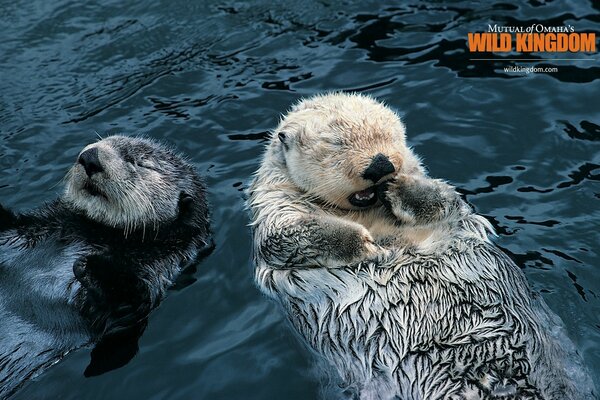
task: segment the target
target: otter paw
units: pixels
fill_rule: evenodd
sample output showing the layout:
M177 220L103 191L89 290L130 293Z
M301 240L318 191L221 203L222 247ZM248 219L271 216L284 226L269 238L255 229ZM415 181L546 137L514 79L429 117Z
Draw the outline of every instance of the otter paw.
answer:
M369 231L365 229L363 235L363 241L365 250L364 254L368 257L374 256L381 250L380 246L376 244L372 236Z
M97 281L90 272L88 261L88 257L81 257L74 263L73 268L73 272L76 279L86 291L89 296L98 302L103 298L103 294Z
M134 274L124 264L108 254L100 253L81 258L73 265L73 270L75 277L93 298L94 300L114 303L121 301L122 298L129 298L134 287L137 282Z
M144 302L137 304L129 304L125 303L116 305L113 306L110 314L106 321L103 334L105 335L121 333L143 322L148 316L152 308L150 302Z
M379 187L379 194L383 204L397 219L404 223L411 224L427 223L438 221L449 215L452 210L460 208L460 198L451 186L442 181L428 178L423 176L399 174L394 180L386 182Z
M344 226L337 230L337 232L332 232L334 240L330 242L332 251L335 257L345 263L351 263L369 258L377 254L379 249L369 231L361 225L355 224L348 224L348 226Z

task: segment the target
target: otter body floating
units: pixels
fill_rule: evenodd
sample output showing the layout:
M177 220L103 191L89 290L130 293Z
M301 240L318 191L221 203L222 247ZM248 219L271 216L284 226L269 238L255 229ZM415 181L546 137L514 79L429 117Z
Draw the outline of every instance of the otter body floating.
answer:
M447 183L428 177L419 160L405 144L405 128L394 112L367 96L342 94L329 94L300 101L283 119L274 132L261 165L248 191L254 239L255 277L261 291L281 304L289 320L335 383L329 390L340 388L348 398L373 399L582 399L593 399L593 383L558 317L531 291L521 270L488 239L493 227L466 204ZM342 396L336 392L325 395L334 398Z
M148 314L162 299L167 289L185 265L194 262L201 251L209 247L209 223L204 184L192 166L170 149L147 139L112 136L84 148L67 176L67 186L63 196L37 210L21 214L14 213L0 205L0 366L0 400L9 397L27 379L40 373L70 351L90 343L97 343L85 375L94 375L122 365L134 355L137 349L137 340L144 328Z

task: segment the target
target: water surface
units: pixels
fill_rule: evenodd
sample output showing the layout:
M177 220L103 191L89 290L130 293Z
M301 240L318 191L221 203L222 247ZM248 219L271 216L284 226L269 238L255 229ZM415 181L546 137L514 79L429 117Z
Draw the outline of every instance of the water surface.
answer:
M305 349L297 342L276 306L259 294L252 281L251 246L243 191L259 162L267 133L294 100L325 90L357 90L372 94L399 110L407 126L409 142L423 158L433 176L447 179L459 187L477 210L492 221L499 233L497 242L514 258L534 287L564 321L596 379L600 380L600 255L600 186L600 68L597 55L592 62L543 61L518 65L559 66L558 74L508 74L501 69L510 62L472 62L466 50L466 33L486 30L488 22L506 25L574 25L578 31L600 31L600 11L593 1L461 2L450 3L409 1L396 4L338 1L304 2L161 1L143 2L104 1L97 3L34 0L0 3L0 202L24 211L60 194L62 177L82 147L101 134L143 134L169 142L186 154L207 178L212 205L216 250L196 268L191 285L173 292L152 315L138 354L126 367L88 380L82 373L89 359L89 349L78 350L26 386L16 399L308 399L317 397L320 383Z

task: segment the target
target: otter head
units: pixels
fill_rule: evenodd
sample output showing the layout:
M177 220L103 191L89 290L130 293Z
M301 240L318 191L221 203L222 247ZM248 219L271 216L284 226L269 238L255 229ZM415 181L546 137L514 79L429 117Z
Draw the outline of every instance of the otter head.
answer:
M405 136L405 127L395 113L381 103L369 97L357 94L333 93L314 97L301 101L284 117L274 133L272 145L281 155L290 178L296 186L309 195L333 206L344 209L362 209L375 205L378 201L376 188L378 184L390 179L396 174L405 170L419 168L419 162L406 145Z
M112 227L125 229L126 232L149 227L157 228L162 223L175 220L183 213L194 217L193 207L204 208L203 188L200 179L191 165L169 149L149 139L134 137L112 136L87 146L79 153L76 162L67 175L67 184L63 199L93 220Z

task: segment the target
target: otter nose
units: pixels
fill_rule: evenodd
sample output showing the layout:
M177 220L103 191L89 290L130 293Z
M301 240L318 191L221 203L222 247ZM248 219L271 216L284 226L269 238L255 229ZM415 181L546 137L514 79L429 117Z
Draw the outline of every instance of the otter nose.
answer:
M379 181L384 176L395 172L394 165L390 162L389 158L381 153L374 156L368 168L363 172L362 177L367 180L370 180L375 183Z
M92 148L87 150L86 150L79 155L78 161L84 168L88 176L91 177L96 173L103 172L104 170L102 166L98 157L98 148Z

